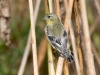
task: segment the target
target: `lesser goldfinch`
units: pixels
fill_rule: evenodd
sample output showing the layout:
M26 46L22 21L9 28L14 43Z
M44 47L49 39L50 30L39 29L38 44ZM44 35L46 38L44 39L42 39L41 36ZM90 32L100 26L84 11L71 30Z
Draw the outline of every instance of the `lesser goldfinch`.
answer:
M68 35L65 30L62 23L60 21L56 14L52 13L48 13L50 14L46 14L46 16L42 19L45 20L46 20L47 24L47 26L45 28L45 33L48 40L53 48L58 51L63 58L67 59L68 62L72 62L74 60L74 56L70 49L70 45L68 39Z

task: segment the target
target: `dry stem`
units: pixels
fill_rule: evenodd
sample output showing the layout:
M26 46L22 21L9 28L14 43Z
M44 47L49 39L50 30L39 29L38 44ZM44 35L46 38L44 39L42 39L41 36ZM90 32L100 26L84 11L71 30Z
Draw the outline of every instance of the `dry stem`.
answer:
M60 57L58 59L56 71L56 75L61 75L62 73L63 66L64 60L64 58ZM60 13L60 11L59 0L57 0L55 1L56 7L56 13L60 20L61 20Z
M79 18L78 14L79 15L78 13L77 0L75 0L74 3L75 15L75 19L76 17L75 22L76 20L76 25L77 37L77 43L78 47L77 45L78 49L79 60L80 66L80 74L83 75L83 63L82 54L81 50L82 52L81 47L81 42L80 35L80 31Z
M56 71L56 75L61 75L62 73L63 66L64 58L60 57L58 59Z
M50 44L48 42L48 52L47 50L48 54L48 67L49 75L55 75L54 65L53 60L52 50ZM53 11L52 4L52 0L45 0L45 5L46 9L45 7L46 13L47 14L48 13L52 13Z
M93 53L94 53L95 59L96 59L99 66L100 66L100 59L97 52L96 53L96 49L93 43L92 42L91 40L91 45Z
M38 75L38 71L37 58L37 53L36 42L35 29L35 25L34 22L35 24L34 19L35 14L33 17L33 7L32 0L27 0L29 1L29 5L30 15L31 25L31 29L32 41L32 48L33 60L34 73L34 75Z
M93 24L92 26L91 24L90 31L90 36L92 34L98 25L98 24L100 21L100 15L98 16L97 16Z
M65 25L68 25L70 32L71 40L74 54L76 67L77 71L77 74L80 75L80 69L78 59L77 50L75 42L74 32L72 27L71 20L72 9L73 3L74 0L70 0L69 3L68 7L69 5L69 11L67 11L68 10L66 6L66 9L67 15L66 18L67 18L66 21L67 24ZM65 4L67 7L66 3Z
M85 57L86 60L87 68L88 72L87 70L88 74L89 75L96 75L95 70L93 58L91 47L90 36L89 31L88 22L86 10L86 5L84 0L80 0L80 6L82 18L83 24L83 29L85 42L86 49L85 53L86 59Z
M99 15L100 15L100 7L99 0L94 0L95 4L97 10Z
M56 12L56 13L60 20L61 20L60 13L60 11L59 0L55 0Z
M40 69L42 63L46 54L46 47L47 41L46 36L44 36L40 44L38 52L38 68ZM41 56L41 54L42 54L42 55Z
M27 42L25 49L25 50L22 60L18 73L18 75L23 75L23 74L27 60L30 50L31 42L31 31L29 31L29 34ZM41 0L37 0L37 2L34 13L35 17L34 15L34 25L36 25L37 16L40 4Z
M64 75L69 75L68 63L65 61L64 64L63 68L64 66Z
M94 23L93 24L92 26L91 24L90 31L90 35L92 35L92 34L98 25L98 24L100 20L100 16L96 16L98 17L96 18ZM100 66L100 59L97 52L96 53L96 49L92 41L91 40L91 45L94 56L99 66Z
M64 2L66 9L66 15L64 23L64 27L65 27L67 34L69 31L68 26L68 22L67 22L69 18L68 17L68 10L69 8L67 0L64 0ZM70 6L70 8L71 8L71 7Z
M48 44L48 65L49 75L55 75L54 65L53 61L53 57L51 47L49 43Z
M23 75L25 67L28 57L30 51L31 43L31 33L29 31L29 34L27 42L25 49L25 50L22 60L18 73L18 75Z

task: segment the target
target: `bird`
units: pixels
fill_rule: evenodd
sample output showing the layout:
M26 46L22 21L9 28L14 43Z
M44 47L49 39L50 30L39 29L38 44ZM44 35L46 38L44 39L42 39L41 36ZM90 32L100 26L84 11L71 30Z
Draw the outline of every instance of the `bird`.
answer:
M73 61L74 59L74 55L72 51L70 50L70 46L68 38L68 35L63 25L56 14L52 13L49 13L45 15L43 19L44 20L45 20L47 24L45 28L44 29L47 39L52 47L57 51L59 52L57 53L59 53L61 57L65 58L69 63Z

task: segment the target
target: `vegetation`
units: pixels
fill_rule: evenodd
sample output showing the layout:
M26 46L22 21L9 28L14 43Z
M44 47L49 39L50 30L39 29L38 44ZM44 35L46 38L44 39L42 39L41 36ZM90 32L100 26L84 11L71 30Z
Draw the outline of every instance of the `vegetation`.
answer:
M38 15L32 16L36 21L36 24L34 20L30 19L31 14L30 13L29 3L28 0L8 0L0 0L0 75L95 75L99 75L100 63L100 36L100 24L99 26L100 20L100 2L99 0L95 0L91 1L92 0L86 0L86 1L84 5L84 0L33 0L33 11L35 15L35 13ZM45 14L50 12L52 12L56 13L64 25L65 28L68 33L71 46L72 51L73 50L75 58L75 61L71 63L67 63L62 57L59 57L59 54L53 50L47 42L44 32L44 28L46 24L42 19L45 15ZM30 28L31 30L32 20L35 25L36 42L37 52L37 63L38 67L37 74L36 73L35 68L37 67L33 66L34 62L34 58L33 53L31 46L31 44L35 43L33 37L33 41L29 40L32 37L28 34L31 33ZM3 9L6 8L7 12L5 13ZM40 1L39 5L36 1ZM2 26L4 25L8 27L6 27ZM85 4L86 9L84 7ZM93 70L92 71L92 72L89 71ZM33 49L34 51L34 46ZM21 60L24 59L26 60Z

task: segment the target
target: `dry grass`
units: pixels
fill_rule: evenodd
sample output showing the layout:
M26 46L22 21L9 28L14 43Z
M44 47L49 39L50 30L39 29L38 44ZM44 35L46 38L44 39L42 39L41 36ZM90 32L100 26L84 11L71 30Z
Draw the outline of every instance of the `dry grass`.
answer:
M69 38L71 39L72 47L75 59L75 67L77 74L78 75L84 75L83 64L83 56L84 54L85 59L86 59L85 63L87 64L88 75L96 75L95 70L93 58L91 47L91 41L90 36L88 23L86 11L86 6L84 0L82 0L78 3L80 4L80 9L78 9L78 4L77 0L65 0L61 2L64 2L64 6L66 7L65 12L66 12L65 16L64 25L65 28L67 33L69 33L70 37ZM48 75L62 75L62 72L65 75L70 75L69 69L70 70L68 66L70 64L65 61L64 63L64 61L65 59L61 57L58 58L58 62L54 64L58 64L56 65L58 66L54 68L55 65L54 65L52 50L50 44L46 45L47 43L46 37L43 38L39 49L40 52L38 52L38 62L37 59L37 54L35 32L35 24L36 20L35 17L36 19L37 14L33 13L33 9L32 0L29 0L30 16L31 25L32 41L32 47L33 61L34 75L38 75L39 74L38 69L39 66L39 69L43 61L46 54L46 46L48 50L47 49L48 61ZM54 4L55 7L51 7L53 6L52 0L44 0L45 2L45 10L46 14L49 13L53 12L54 8L56 9L56 13L60 20L61 20L62 17L60 13L61 13L60 9L60 5L59 0L55 0L54 2L55 6ZM72 14L73 8L74 6L75 13L74 11L75 17L75 21L76 23L75 28L76 26L76 32L74 32L74 26L73 28L71 17L73 13ZM20 66L23 66L22 71L22 73L17 75L22 75L24 70L28 55L28 52L27 55L25 51L26 56L22 62L24 63L24 67L23 65ZM95 47L93 47L93 51L95 55L96 59L98 62L98 64L100 64L99 57L98 57L96 52L95 51ZM84 43L84 47L86 48L85 55L83 51L83 54L82 56L82 51L81 47L83 48L81 44L82 43ZM79 18L80 14L79 10L80 12L81 10L81 19L82 17L81 21L83 24L82 23L83 29L81 29L80 24ZM81 38L81 34L83 36L80 32L81 31L83 31L84 35L85 36ZM91 33L96 29L94 27L94 30L92 26ZM35 6L38 7L38 8L35 9L38 10L40 6ZM77 36L75 39L75 34L77 34ZM30 46L27 48L30 49ZM42 58L41 55L41 54L43 54ZM33 18L33 14L34 16L35 18ZM82 40L80 39L84 39L84 40ZM29 42L28 46L30 44ZM99 14L99 9L98 12ZM84 41L85 39L85 42Z

